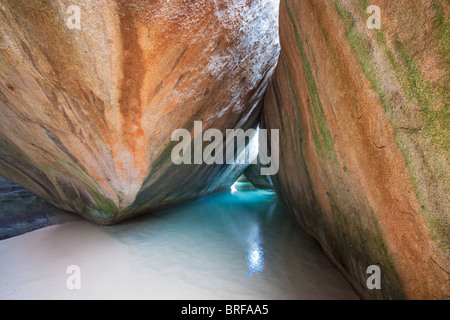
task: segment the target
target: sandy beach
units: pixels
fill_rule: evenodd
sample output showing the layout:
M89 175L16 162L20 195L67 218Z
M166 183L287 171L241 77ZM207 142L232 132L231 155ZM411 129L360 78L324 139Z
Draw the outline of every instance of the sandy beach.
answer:
M358 299L357 295L343 277L324 256L317 243L303 232L278 201L274 193L263 191L219 193L197 201L142 216L112 227L101 227L84 220L74 221L47 227L5 240L0 242L0 299ZM70 265L79 266L81 289L70 290L66 283L71 274L65 273Z

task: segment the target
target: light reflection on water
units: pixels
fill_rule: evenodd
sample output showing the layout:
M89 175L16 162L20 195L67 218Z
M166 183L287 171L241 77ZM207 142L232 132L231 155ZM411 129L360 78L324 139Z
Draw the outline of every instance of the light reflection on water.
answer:
M262 239L261 235L259 221L256 220L250 221L247 231L248 237L246 246L248 251L248 255L246 257L248 269L247 276L251 276L258 273L262 271L264 267L264 250L262 246Z
M0 275L9 282L1 282L0 298L99 299L235 299L358 299L354 291L323 254L316 242L305 234L280 203L274 193L263 191L241 191L237 184L235 192L217 194L172 208L158 211L129 220L112 227L101 227L85 221L76 221L46 228L4 241L0 241ZM67 265L78 264L82 271L82 291L67 290L65 272Z
M263 249L259 246L255 246L254 248L249 251L249 253L246 258L247 262L248 269L247 276L251 276L262 271L264 267L264 259L263 255L264 253Z
M197 293L207 292L220 298L296 299L301 298L323 298L327 299L350 298L358 298L342 276L330 263L323 254L317 243L304 233L278 200L275 193L261 190L253 191L239 191L241 186L237 185L229 192L217 194L170 208L147 214L116 226L101 229L127 245L134 259L134 269L137 274L148 274L148 281L155 281L155 272L160 280L160 288L167 287L170 282L194 287Z

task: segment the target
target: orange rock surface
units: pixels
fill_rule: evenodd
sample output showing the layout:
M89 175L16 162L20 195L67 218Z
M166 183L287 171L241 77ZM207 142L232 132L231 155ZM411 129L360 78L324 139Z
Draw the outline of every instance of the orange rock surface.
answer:
M280 40L282 49L278 65L265 96L264 119L269 129L280 128L280 173L273 179L279 194L301 225L318 239L325 251L364 297L396 299L405 298L423 299L448 298L450 294L449 264L449 144L448 91L449 75L448 46L448 1L375 1L338 0L328 1L306 0L282 0L280 12ZM381 290L367 290L366 281L369 276L366 271L370 265L378 265L381 270ZM370 15L365 11L371 2L381 8L381 29L368 29L366 22Z
M73 1L8 1L0 3L0 174L63 209L75 212L99 223L110 224L142 212L194 198L230 186L243 170L243 166L174 166L170 157L172 132L179 128L192 129L194 121L202 121L204 130L211 128L221 129L244 128L256 125L264 89L276 63L279 51L278 32L278 1L260 1L157 1L131 0L84 1L79 3L80 29L67 27L75 18L69 8Z

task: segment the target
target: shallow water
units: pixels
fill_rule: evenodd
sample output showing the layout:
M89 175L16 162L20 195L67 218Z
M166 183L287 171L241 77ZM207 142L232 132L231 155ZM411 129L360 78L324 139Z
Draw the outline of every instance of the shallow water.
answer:
M200 200L145 215L112 227L100 227L85 221L77 221L49 227L0 242L0 299L22 299L183 299L358 299L356 293L323 254L317 243L304 233L279 202L274 193L265 191L235 191L213 195ZM65 284L69 276L66 272L68 265L77 265L80 269L81 290L69 290Z

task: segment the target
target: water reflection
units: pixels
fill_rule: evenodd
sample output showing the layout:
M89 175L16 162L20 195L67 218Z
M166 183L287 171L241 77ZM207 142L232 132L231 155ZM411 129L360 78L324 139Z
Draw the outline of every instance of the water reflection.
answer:
M101 229L128 246L131 255L135 272L157 288L170 288L169 283L173 283L176 288L194 288L199 293L214 293L214 297L224 298L239 297L246 299L256 297L268 299L287 299L305 297L333 297L343 292L348 296L348 287L340 274L335 270L324 256L317 244L304 233L278 200L274 192L260 190L256 191L240 191L242 186L236 185L236 190L215 195L174 207L147 214L113 227L105 227ZM321 284L329 281L331 285Z
M182 260L187 267L197 266L200 260L218 268L223 263L232 264L236 271L240 269L241 275L248 278L264 271L266 249L264 245L266 241L265 232L271 225L273 229L278 223L279 218L273 221L276 211L282 210L274 192L266 191L239 191L248 189L247 183L240 182L230 192L207 197L197 201L149 214L123 224L118 228L105 228L106 232L115 234L122 241L132 246L134 253L139 256L152 257L164 270L163 264L180 263ZM159 254L157 247L164 247L164 257L163 262L157 262Z
M0 298L23 297L41 298L44 290L46 297L53 299L84 297L88 298L171 299L191 300L198 299L252 300L277 299L348 299L358 298L341 275L324 256L316 242L306 235L278 201L274 193L265 191L239 192L218 194L171 208L154 212L110 227L97 226L85 221L71 222L61 225L43 229L0 243L0 274L8 279L8 284L1 283ZM70 264L78 264L83 269L83 288L80 292L64 289L65 273L61 272L61 277L54 277L56 270L64 270ZM30 288L47 288L42 290Z
M259 246L257 246L250 250L248 256L246 257L248 268L247 276L251 276L258 273L262 271L264 267L264 258L263 256L264 252L262 248Z
M245 234L248 236L246 246L248 251L248 255L246 257L248 269L247 276L251 276L260 272L263 271L264 265L264 250L261 245L262 243L261 229L260 226L259 221L255 219L251 219L248 227Z

